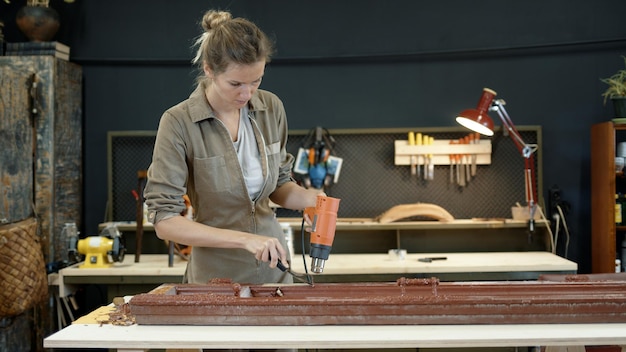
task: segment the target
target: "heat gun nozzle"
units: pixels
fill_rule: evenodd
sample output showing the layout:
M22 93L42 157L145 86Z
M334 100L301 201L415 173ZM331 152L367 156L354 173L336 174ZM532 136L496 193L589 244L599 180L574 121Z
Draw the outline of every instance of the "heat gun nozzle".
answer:
M313 257L311 263L311 271L314 273L319 274L323 272L325 263L325 260L320 258Z

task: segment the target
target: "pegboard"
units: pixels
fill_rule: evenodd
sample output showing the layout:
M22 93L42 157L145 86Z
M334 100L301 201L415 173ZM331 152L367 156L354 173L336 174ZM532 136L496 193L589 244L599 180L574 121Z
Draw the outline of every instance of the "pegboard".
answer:
M138 189L138 181L137 172L141 170L147 170L150 165L157 131L109 131L107 136L108 184L108 195L106 221L136 221L136 202L132 191Z
M465 136L469 132L461 127L443 127L435 128L329 130L335 141L333 155L344 158L338 182L325 190L328 195L342 199L338 216L356 218L374 218L395 205L421 202L432 203L443 207L457 219L480 218L511 218L511 207L518 203L525 204L524 161L513 141L499 130L490 138L492 145L491 165L477 165L476 175L464 188L450 182L450 165L435 165L433 180L427 180L411 175L410 166L394 165L394 141L406 139L409 131L424 133L439 139L457 139ZM109 185L107 215L107 221L134 221L136 210L132 190L137 188L137 171L149 168L156 131L110 131L108 135L108 181ZM517 126L525 142L539 145L535 157L538 193L539 197L543 194L542 175L541 126ZM306 140L309 131L303 130L290 131L287 150L295 156ZM301 217L298 212L278 208L277 217Z
M511 138L502 134L502 130L497 130L494 136L490 137L492 145L491 165L477 165L476 175L464 188L450 182L450 165L435 165L433 180L427 180L411 175L409 166L394 165L394 140L406 140L409 131L424 133L439 139L458 139L468 134L468 130L461 128L440 128L426 128L346 130L329 130L335 141L333 154L344 159L338 182L325 190L328 195L342 199L338 216L343 217L370 218L376 217L395 205L422 202L436 204L444 208L457 219L478 218L511 218L511 209L517 202L525 205L524 160ZM535 167L537 178L538 196L542 196L541 137L541 128L537 126L516 126L525 142L539 145L535 157ZM306 140L309 131L291 131L287 149L294 155ZM296 212L280 209L276 212L279 217L301 216Z

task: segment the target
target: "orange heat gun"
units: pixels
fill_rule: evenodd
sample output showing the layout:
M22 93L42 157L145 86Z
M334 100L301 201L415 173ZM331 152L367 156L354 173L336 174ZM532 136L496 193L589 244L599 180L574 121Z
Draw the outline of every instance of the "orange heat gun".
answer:
M310 236L310 247L311 245L310 255L312 259L311 264L311 271L314 273L322 273L323 271L325 262L328 258L334 239L336 227L337 215L340 199L321 195L317 195L316 207L311 207L305 208L304 213L309 216L312 222L312 230Z

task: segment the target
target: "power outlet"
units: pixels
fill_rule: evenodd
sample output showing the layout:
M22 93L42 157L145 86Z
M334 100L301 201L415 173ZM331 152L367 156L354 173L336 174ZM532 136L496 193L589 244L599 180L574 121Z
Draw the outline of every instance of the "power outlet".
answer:
M557 185L553 185L548 191L548 214L550 221L555 214L559 214L559 206L564 215L568 212L569 208L569 204L562 199L562 194L560 189Z

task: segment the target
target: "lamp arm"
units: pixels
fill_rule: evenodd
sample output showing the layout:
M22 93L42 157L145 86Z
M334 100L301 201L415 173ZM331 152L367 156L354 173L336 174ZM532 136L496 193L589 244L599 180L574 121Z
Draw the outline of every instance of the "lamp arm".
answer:
M512 136L516 144L521 151L527 145L524 141L514 125L504 106L505 104L504 100L499 99L493 101L493 105L488 109L491 111L495 111L498 115L503 124L503 126Z
M530 218L529 220L530 232L534 233L534 218L537 205L536 199L536 195L534 167L534 154L538 149L538 144L528 144L523 139L513 123L504 106L505 104L504 100L499 99L494 101L489 110L496 111L502 122L504 127L508 130L512 137L520 152L525 159L525 170L524 174L526 189L526 196L529 207Z

